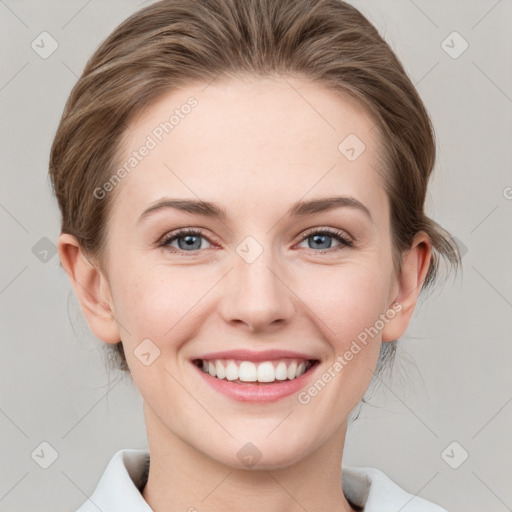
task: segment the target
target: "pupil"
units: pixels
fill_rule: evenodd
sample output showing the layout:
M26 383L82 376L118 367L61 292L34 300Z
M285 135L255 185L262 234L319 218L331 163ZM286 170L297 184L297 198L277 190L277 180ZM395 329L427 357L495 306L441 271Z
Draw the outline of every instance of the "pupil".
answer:
M317 234L319 235L313 235L314 242L322 244L322 241L324 241L324 243L327 238L331 238L327 235L321 235ZM324 248L329 248L328 245L329 245L327 242L327 246L321 247Z
M199 239L200 238L195 235L186 235L178 239L178 244L180 247L180 249L187 248L193 248L198 249L197 239ZM184 241L184 243L182 246L182 241ZM196 247L193 247L195 243ZM199 244L200 246L200 242L199 240Z

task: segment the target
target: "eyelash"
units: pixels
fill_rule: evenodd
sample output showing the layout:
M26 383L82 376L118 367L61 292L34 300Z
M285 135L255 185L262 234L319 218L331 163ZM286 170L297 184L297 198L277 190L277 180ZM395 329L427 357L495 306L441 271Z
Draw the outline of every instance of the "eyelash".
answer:
M313 228L305 232L298 243L302 242L314 234L327 235L336 239L340 244L339 246L323 250L317 250L311 249L314 253L322 254L339 251L347 247L354 247L354 242L347 237L343 231L332 228ZM163 237L157 244L158 246L166 249L173 253L186 255L188 252L192 257L202 250L198 249L191 251L186 251L170 247L169 244L175 240L187 236L200 236L204 238L210 243L213 243L209 238L204 235L203 231L191 228L184 228L168 234Z

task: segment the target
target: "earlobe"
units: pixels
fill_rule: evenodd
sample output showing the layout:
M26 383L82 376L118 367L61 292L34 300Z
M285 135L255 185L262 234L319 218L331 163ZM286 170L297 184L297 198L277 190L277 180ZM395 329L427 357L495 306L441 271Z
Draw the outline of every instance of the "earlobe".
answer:
M413 313L429 268L432 256L431 249L431 241L427 234L423 232L418 232L414 238L410 249L403 254L401 272L397 279L398 291L392 301L393 309L398 312L385 326L382 332L382 342L398 340L404 334L408 326ZM400 308L396 308L395 303L400 305Z
M91 330L96 337L107 343L117 343L121 339L118 325L115 319L109 291L109 286L105 276L86 256L81 249L77 240L73 235L62 233L58 240L58 250L61 263L71 282L84 314Z

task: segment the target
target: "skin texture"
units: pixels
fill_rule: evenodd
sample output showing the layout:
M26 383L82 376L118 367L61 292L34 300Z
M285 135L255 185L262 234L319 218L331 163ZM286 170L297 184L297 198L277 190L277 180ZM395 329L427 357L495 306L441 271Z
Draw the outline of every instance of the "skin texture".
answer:
M341 465L348 415L365 393L377 363L381 343L402 337L410 320L430 261L431 244L425 233L419 233L403 259L401 276L393 269L388 200L379 172L379 133L371 116L351 98L342 97L304 78L229 79L219 83L195 85L168 94L131 121L119 160L124 161L168 115L194 95L199 104L115 188L116 199L108 226L108 248L105 273L100 272L81 252L74 236L61 234L58 245L61 261L72 282L92 332L107 344L122 341L133 379L142 396L151 458L149 479L142 495L156 512L196 509L214 511L239 510L241 503L245 511L352 510L341 490ZM302 351L320 360L315 377L319 378L362 332L397 302L402 308L307 406L297 402L297 394L267 404L241 403L220 394L204 382L189 360L202 353L241 348L256 350L278 349ZM222 220L170 209L159 211L136 223L142 212L162 197L210 201L225 209L228 217ZM294 218L285 215L295 201L347 195L366 205L372 217L350 206ZM203 230L192 252L175 240L166 247L157 247L158 239L182 227ZM348 134L355 134L367 147L357 159L351 162L337 148ZM149 367L142 364L133 351L146 338L159 348L160 354ZM250 264L235 251L248 235L255 239L264 252ZM249 470L236 454L249 441L263 454L258 463ZM326 228L341 230L354 244L351 248L328 236L323 245L310 236Z

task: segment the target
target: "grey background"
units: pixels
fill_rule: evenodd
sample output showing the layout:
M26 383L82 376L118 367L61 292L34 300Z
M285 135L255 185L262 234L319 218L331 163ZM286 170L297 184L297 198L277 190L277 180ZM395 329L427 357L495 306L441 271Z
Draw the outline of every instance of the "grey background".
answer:
M428 212L458 238L464 253L462 277L448 282L422 301L404 338L395 376L386 381L349 430L343 464L377 466L408 491L431 500L455 512L512 510L512 371L512 275L510 271L512 188L512 44L509 34L512 17L512 1L373 0L353 2L373 21L400 57L425 102L433 120L439 145L437 164L428 199ZM51 250L59 235L59 215L47 175L48 152L67 96L95 47L124 19L143 4L133 1L26 1L0 0L1 69L0 82L2 185L0 192L0 218L3 246L0 279L1 326L0 385L0 511L74 511L93 490L112 455L120 448L146 448L146 437L140 397L134 385L105 370L100 343L89 333L68 279ZM51 56L43 60L30 46L43 30L49 32L60 46ZM456 59L447 54L441 43L455 30L469 43L469 48ZM50 443L59 457L45 470L34 460L42 442ZM459 464L466 451L470 456L455 470L448 463ZM461 48L460 41L448 41L455 51Z

